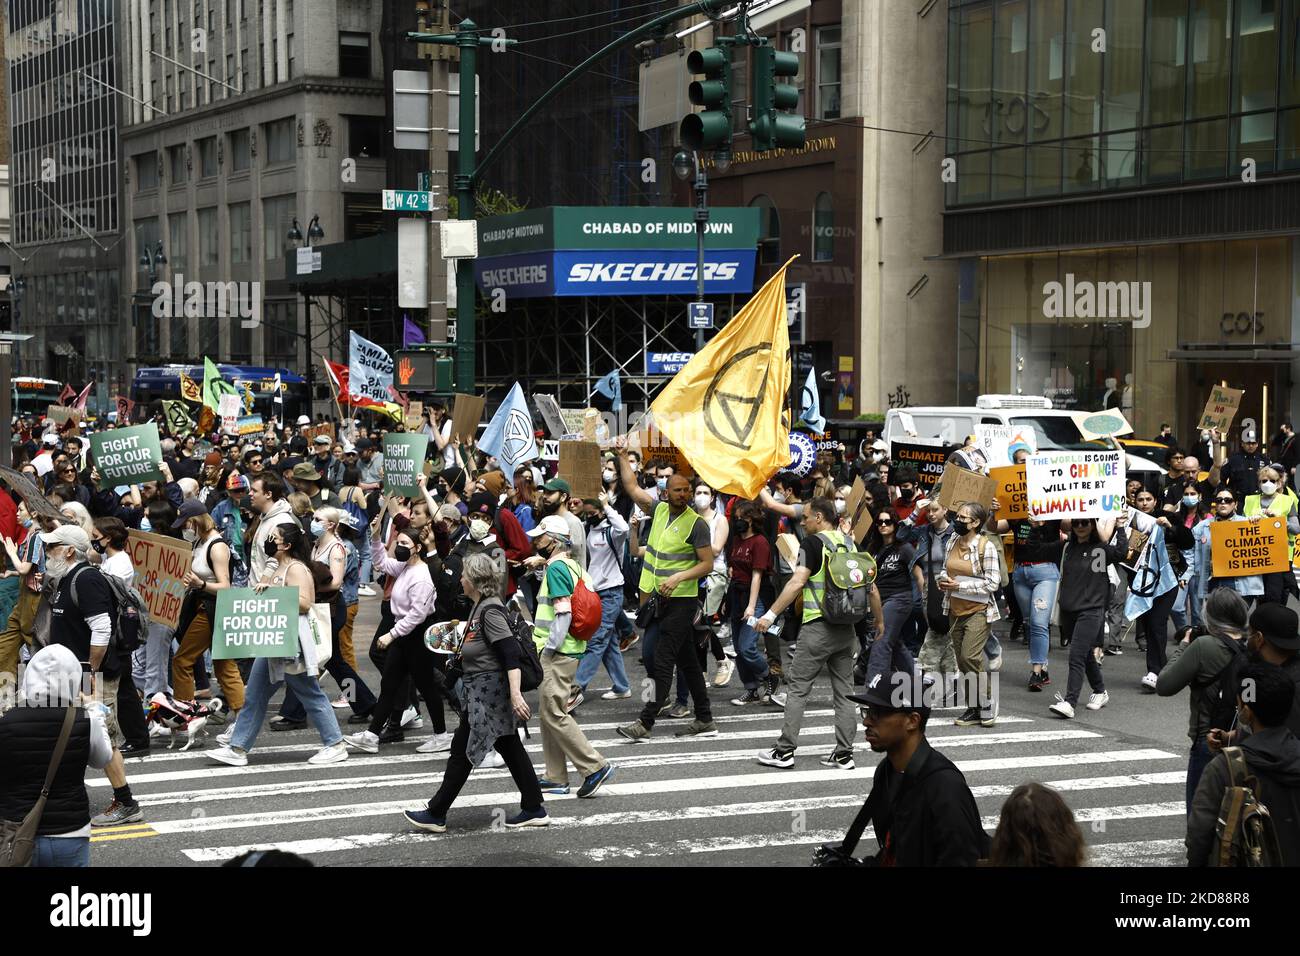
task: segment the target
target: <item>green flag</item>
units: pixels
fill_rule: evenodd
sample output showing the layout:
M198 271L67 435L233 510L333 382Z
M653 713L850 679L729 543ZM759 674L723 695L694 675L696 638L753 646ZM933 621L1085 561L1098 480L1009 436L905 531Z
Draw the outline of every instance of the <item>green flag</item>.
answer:
M176 400L163 400L164 412L168 430L173 436L180 437L188 434L194 429L194 424L183 402Z
M204 357L204 379L202 393L204 405L210 408L215 412L219 411L220 397L225 394L236 394L234 386L223 379L217 367L209 358Z

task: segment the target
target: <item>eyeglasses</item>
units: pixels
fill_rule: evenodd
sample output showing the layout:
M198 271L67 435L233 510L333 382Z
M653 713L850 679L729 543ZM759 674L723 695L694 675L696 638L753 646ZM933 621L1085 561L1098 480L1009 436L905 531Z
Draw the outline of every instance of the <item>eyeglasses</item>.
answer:
M1219 504L1235 504L1235 498L1227 497L1220 497L1215 499L1215 502Z
M261 465L263 462L263 458L255 458L248 461L249 466Z
M905 711L899 709L870 705L858 706L859 715L861 719L880 720L895 714L904 713Z

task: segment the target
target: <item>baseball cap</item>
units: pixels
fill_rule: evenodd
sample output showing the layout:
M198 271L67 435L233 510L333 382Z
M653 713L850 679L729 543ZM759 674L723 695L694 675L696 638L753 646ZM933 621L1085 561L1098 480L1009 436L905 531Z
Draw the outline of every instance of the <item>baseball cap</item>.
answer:
M549 492L559 491L565 494L571 494L571 486L564 478L556 477L547 481L543 486L543 490Z
M297 425L302 426L311 425L311 419L306 415L300 415L297 420Z
M1250 627L1260 632L1268 643L1282 650L1300 650L1300 619L1294 611L1284 605L1269 603L1259 605L1250 618Z
M63 524L52 531L40 533L40 539L45 546L61 546L70 545L76 547L80 551L89 551L91 547L89 536L82 528L74 524Z
M929 712L930 708L926 705L924 691L920 688L914 675L905 671L897 671L888 675L878 674L871 684L861 688L859 693L848 695L846 699L860 704L893 710ZM919 696L920 701L914 700Z
M344 441L343 446L343 455L354 454L357 452L357 447L350 442Z
M200 515L206 515L209 513L207 508L197 499L190 499L183 502L178 512L178 516L171 526L172 530L177 530L183 527L186 521Z
M249 480L246 476L232 473L228 478L226 486L228 490L241 490L246 491L250 488L250 484Z
M53 433L46 433L43 438L43 444L49 446L55 446L59 445L60 441L57 435Z
M527 533L529 537L534 539L544 534L556 538L560 538L569 541L571 532L567 523L560 515L550 515L543 518L541 522Z
M375 443L368 438L363 437L358 439L354 447L357 452L359 452L376 447Z
M313 439L313 444L320 445L333 445L333 440L328 435L320 434Z

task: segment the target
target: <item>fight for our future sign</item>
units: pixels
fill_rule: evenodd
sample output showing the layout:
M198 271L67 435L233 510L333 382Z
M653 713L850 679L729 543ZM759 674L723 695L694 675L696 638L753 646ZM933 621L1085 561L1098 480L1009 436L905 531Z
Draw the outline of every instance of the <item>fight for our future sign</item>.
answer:
M383 437L383 463L384 488L386 493L407 496L420 495L420 488L416 478L422 474L429 441L426 435L390 434Z
M279 587L256 591L251 588L226 588L217 592L212 649L212 659L240 659L257 657L280 658L295 658L298 654L299 595L297 587Z
M160 468L162 458L157 424L150 424L114 429L89 435L92 460L100 475L99 485L101 489L158 480L164 476Z
M1122 451L1075 452L1053 451L1029 456L1026 463L1027 514L1040 519L1096 518L1121 513L1125 507L1125 465Z

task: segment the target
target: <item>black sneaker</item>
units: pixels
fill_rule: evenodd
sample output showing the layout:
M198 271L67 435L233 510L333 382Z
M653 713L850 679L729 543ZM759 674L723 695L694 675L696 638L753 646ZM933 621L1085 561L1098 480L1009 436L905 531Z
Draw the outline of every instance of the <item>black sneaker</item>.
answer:
M1051 684L1048 670L1046 667L1040 672L1041 682L1041 686L1046 686Z
M1040 692L1045 684L1046 672L1035 672L1030 675L1028 682L1028 690L1032 692Z
M731 703L736 706L744 706L762 703L766 695L761 694L758 688L748 689L739 697L732 699Z
M1112 656L1122 656L1124 652L1120 644L1111 644L1106 647L1105 654Z
M978 707L968 707L962 715L954 721L956 726L978 726L981 722L980 711Z
M1145 653L1147 646L1147 642L1145 638L1141 636L1136 636L1135 641L1138 650Z
M395 722L390 720L382 729L378 737L380 744L385 743L400 742L404 740L404 734L400 725Z

